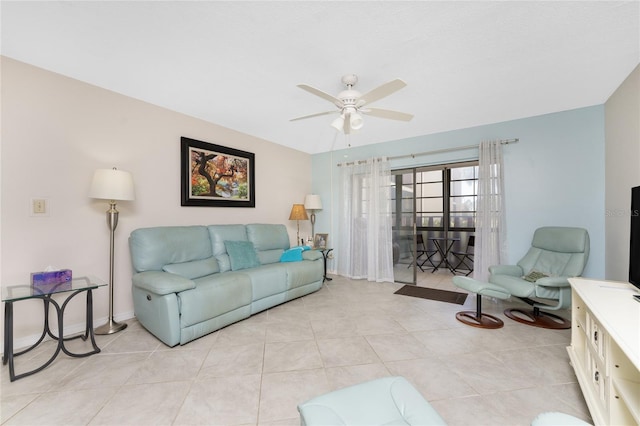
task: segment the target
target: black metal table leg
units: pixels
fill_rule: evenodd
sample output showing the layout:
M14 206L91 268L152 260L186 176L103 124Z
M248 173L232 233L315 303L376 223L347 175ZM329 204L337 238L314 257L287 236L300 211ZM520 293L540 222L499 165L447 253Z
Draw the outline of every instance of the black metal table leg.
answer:
M54 361L61 351L72 357L84 357L101 352L96 343L93 328L93 304L91 287L75 291L67 297L61 306L49 295L35 296L35 298L42 298L44 305L44 315L43 330L42 334L36 343L26 349L16 353L13 352L13 303L10 301L5 301L4 346L3 364L9 364L10 381L14 381L21 378L29 376L43 370L47 367ZM57 346L55 351L51 357L43 364L39 367L21 374L16 375L14 367L14 357L21 355L30 351L39 345L47 334L53 339L57 341ZM64 338L64 311L69 301L75 296L85 291L87 292L86 301L86 326L84 334L68 338ZM81 354L77 354L70 351L65 347L64 341L73 340L79 338L85 341L89 337L94 350ZM50 303L55 307L58 321L58 335L56 336L50 328L48 317Z
M101 352L96 343L93 330L92 295L91 289L88 289L86 299L86 323L85 334L72 337L59 339L62 351L69 356L74 357L84 357ZM64 342L80 338L85 341L89 336L93 347L93 351L85 352L87 353L77 354L70 351L65 347ZM59 314L59 324L62 324L63 318L64 311L68 302L77 294L86 290L80 290L72 294L66 299L61 308ZM60 325L59 335L63 337L63 332L62 325Z
M323 282L326 281L332 281L332 278L328 277L327 274L327 261L329 254L334 249L327 249L321 251L323 256L324 264L324 269Z

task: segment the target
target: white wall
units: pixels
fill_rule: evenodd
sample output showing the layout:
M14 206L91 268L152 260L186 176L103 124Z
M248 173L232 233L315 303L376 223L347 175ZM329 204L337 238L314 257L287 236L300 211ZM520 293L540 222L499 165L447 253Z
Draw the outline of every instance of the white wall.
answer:
M507 230L507 252L510 262L515 263L524 255L530 246L533 233L539 226L574 226L587 228L591 239L591 254L584 276L604 278L604 106L590 107L413 138L358 147L358 138L366 138L366 124L360 134L351 137L352 148L338 150L313 156L313 191L319 194L329 207L317 214L316 232L330 232L331 245L337 248L338 200L340 185L337 162L385 155L390 157L477 144L484 139L504 139L519 138L519 142L504 147ZM477 148L443 154L409 157L392 161L392 168L426 165L477 159ZM334 257L339 258L340 254L336 252Z
M311 186L310 155L158 107L3 57L2 66L1 222L0 280L3 286L27 284L31 273L50 265L72 269L75 276L91 274L108 280L109 233L104 215L109 205L103 201L89 199L87 195L94 169L116 167L133 173L136 189L136 201L118 203L120 219L116 233L115 262L115 318L119 320L134 316L131 295L131 267L127 242L128 235L134 228L167 225L246 223L282 223L288 226L292 244L295 238L295 222L287 220L292 204L302 203ZM256 208L180 207L180 136L187 137L255 153L256 183ZM15 303L15 336L19 344L29 339L41 329L42 303L35 301ZM96 326L106 321L108 309L108 290L104 287L94 292ZM49 199L50 213L46 218L29 216L30 199L39 197ZM82 320L83 296L69 306L67 324L72 329L80 327ZM301 233L310 233L310 223L301 222Z
M607 279L628 282L629 262L630 210L631 188L640 185L640 66L637 66L622 84L612 95L605 104L606 174L605 220L606 224L606 268L605 275Z

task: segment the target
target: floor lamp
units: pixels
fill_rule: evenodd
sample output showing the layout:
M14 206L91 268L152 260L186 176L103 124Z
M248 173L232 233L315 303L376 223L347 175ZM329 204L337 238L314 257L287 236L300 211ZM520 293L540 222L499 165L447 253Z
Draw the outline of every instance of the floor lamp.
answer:
M312 238L315 238L315 230L314 230L316 219L315 210L322 210L322 203L319 195L313 194L307 194L305 198L304 206L306 210L310 210L311 212L310 219L312 227Z
M290 215L289 220L297 220L297 238L296 245L302 245L300 238L299 231L299 220L308 220L307 214L303 204L294 204L291 211Z
M89 194L90 198L109 200L110 208L106 213L107 219L107 224L110 230L110 248L109 291L109 317L107 323L95 329L95 334L103 335L112 334L127 328L127 323L117 323L114 319L113 309L114 289L114 233L117 226L119 213L116 207L116 201L123 200L134 200L135 196L132 175L128 172L118 170L114 168L112 169L99 169L95 171L92 182Z

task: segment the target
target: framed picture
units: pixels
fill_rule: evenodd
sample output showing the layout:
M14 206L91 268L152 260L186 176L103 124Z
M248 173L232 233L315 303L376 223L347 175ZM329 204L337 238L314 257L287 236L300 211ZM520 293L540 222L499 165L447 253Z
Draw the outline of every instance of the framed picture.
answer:
M255 154L188 138L182 136L181 141L181 206L230 207L255 207Z
M329 234L323 233L316 233L314 239L314 248L319 249L326 249L328 245L328 238Z

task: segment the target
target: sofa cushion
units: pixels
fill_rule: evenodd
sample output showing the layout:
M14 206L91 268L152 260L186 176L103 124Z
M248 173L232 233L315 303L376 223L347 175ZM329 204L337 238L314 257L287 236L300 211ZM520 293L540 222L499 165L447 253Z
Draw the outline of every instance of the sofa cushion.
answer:
M220 269L216 259L212 257L211 258L187 262L164 265L163 270L167 272L182 276L186 278L193 279L220 272Z
M285 226L281 224L246 224L247 238L252 241L257 251L262 251L274 249L280 249L287 250L290 246L288 233Z
M204 226L174 226L170 227L141 228L133 231L130 236L129 241L132 262L134 269L138 272L154 270L161 271L163 267L168 264L180 263L209 258L212 254L211 242Z
M258 257L262 265L272 264L275 263L279 263L282 255L284 251L283 249L272 249L270 250L258 251Z
M317 261L307 261L305 260L301 262L294 262L280 263L279 265L286 268L287 272L287 290L294 289L315 282L322 282L324 273L323 262Z
M252 242L248 241L226 241L224 242L230 261L231 269L235 271L244 269L253 268L260 266L260 262Z
M252 290L249 276L241 272L227 272L229 273L214 274L193 280L196 288L178 293L180 308L180 323L182 328L203 322L250 304L252 299Z

